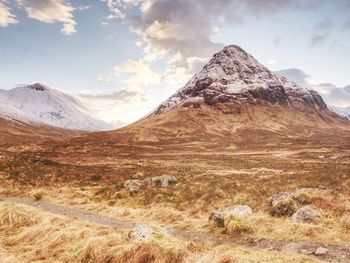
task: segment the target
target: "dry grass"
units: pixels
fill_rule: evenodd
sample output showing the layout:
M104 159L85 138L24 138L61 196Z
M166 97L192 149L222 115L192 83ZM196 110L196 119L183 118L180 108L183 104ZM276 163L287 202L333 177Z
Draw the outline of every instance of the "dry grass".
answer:
M246 131L251 140L207 138L206 143L176 139L165 142L157 141L136 145L120 142L112 137L108 143L88 142L81 138L52 150L52 145L26 149L22 152L4 151L0 160L0 194L15 195L37 200L31 189L41 189L39 199L44 198L51 202L95 212L112 217L197 231L212 232L208 220L209 213L214 209L237 204L246 204L253 208L254 215L241 222L233 221L227 225L227 233L242 238L250 237L255 238L264 237L272 239L322 241L335 244L347 244L350 239L349 223L350 203L350 166L349 137L320 135L309 138L282 138L277 140L264 136L260 132ZM68 261L103 262L117 256L138 260L141 251L150 251L144 254L157 258L164 254L180 257L187 262L279 262L314 262L308 258L304 261L299 256L260 251L247 251L234 247L228 252L220 248L204 248L194 251L176 241L148 244L144 248L137 244L129 244L120 233L112 232L108 229L44 213L35 218L36 212L17 206L6 210L1 203L1 235L1 253L9 257L13 256L23 263L27 260L50 260L55 257L64 262ZM287 216L279 218L270 215L268 200L275 193L310 187L331 190L328 196L300 196L297 202L310 204L325 215L317 224L296 224ZM121 186L126 179L144 179L164 174L178 177L179 186L167 188L147 188L132 196ZM213 261L204 261L208 258Z
M30 192L32 193L30 193L32 197L35 201L39 201L43 199L44 193L42 189L39 189L35 188Z
M125 235L110 228L103 227L60 216L56 216L41 210L20 205L14 205L2 202L0 206L0 216L2 220L0 228L0 252L1 262L33 262L38 261L49 262L65 262L98 263L108 262L115 263L182 263L195 263L199 262L206 263L253 262L285 262L319 262L307 257L274 252L255 250L251 251L237 247L227 246L212 248L187 242L180 242L174 239L168 239L160 241L154 241L147 243L135 243L128 240ZM10 214L13 219L8 220Z

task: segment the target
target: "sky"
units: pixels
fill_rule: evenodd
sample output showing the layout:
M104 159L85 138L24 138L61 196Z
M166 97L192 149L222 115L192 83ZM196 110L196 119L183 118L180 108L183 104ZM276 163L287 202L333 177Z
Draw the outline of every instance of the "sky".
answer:
M233 44L239 45L271 70L280 72L303 86L317 90L328 103L340 107L350 107L350 22L350 0L163 0L0 0L0 89L10 89L20 84L43 83L51 87L76 96L81 100L99 117L118 126L137 120L151 111L185 84L212 56L226 45Z

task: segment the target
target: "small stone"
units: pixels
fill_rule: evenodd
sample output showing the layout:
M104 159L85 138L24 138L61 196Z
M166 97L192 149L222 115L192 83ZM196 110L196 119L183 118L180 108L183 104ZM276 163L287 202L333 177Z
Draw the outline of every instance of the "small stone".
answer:
M158 240L163 238L166 234L164 230L155 226L145 225L137 225L133 230L128 233L128 236L129 240L140 242L148 242L156 239Z
M137 225L133 230L128 233L128 238L133 241L152 241L154 237L152 227L145 225Z
M316 256L320 256L324 255L328 253L328 249L324 247L320 247L316 249L315 254Z

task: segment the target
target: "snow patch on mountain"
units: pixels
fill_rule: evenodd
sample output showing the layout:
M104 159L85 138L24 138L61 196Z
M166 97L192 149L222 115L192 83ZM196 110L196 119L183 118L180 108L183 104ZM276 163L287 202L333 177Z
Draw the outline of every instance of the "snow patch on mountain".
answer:
M94 131L107 130L112 129L110 125L92 116L93 115L80 101L73 97L42 84L36 83L38 84L20 86L10 90L0 90L0 117L20 122L39 124L44 124L66 129L86 131Z

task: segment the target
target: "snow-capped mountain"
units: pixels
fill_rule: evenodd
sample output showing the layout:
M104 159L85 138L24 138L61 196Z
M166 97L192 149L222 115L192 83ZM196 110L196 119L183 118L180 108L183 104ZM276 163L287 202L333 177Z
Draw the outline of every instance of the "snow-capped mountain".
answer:
M273 104L279 104L289 106L298 105L302 105L306 107L313 107L319 109L328 109L318 92L299 87L298 85L282 76L272 72L262 65L252 56L247 53L238 46L232 45L226 47L220 52L214 55L210 62L181 89L174 95L158 107L154 114L161 114L170 110L176 107L194 105L199 101L203 101L208 105L212 105L229 101L235 101L256 103L258 101Z
M25 123L39 124L43 124L71 130L94 131L106 130L111 129L110 125L93 117L92 113L78 100L73 97L42 84L36 83L38 84L20 86L10 90L0 90L0 117L7 119Z

